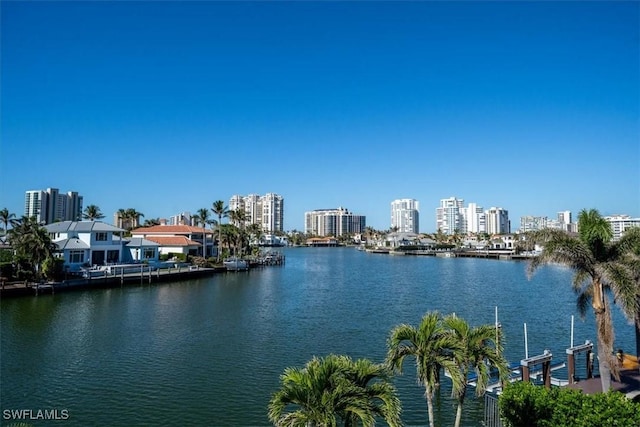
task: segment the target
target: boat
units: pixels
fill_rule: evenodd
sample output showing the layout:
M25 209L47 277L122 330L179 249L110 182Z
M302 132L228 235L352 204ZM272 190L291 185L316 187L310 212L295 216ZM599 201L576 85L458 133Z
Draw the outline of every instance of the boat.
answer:
M245 260L240 258L234 257L224 259L223 264L227 271L241 271L249 269L249 263Z

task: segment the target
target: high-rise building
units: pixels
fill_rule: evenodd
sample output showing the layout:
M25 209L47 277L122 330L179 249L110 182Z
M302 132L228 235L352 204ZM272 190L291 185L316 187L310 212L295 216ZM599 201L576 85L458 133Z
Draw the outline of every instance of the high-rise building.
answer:
M59 194L58 188L49 188L46 190L30 190L25 192L25 216L30 217L35 217L39 223L49 224L60 221L76 221L81 219L83 199L77 192L69 192L66 194Z
M476 203L469 203L467 208L463 208L461 211L463 216L463 221L462 226L460 231L463 233L482 233L486 232L486 215L482 207L477 205Z
M541 230L547 227L548 219L547 217L527 216L522 216L520 219L520 226L519 231L522 233Z
M603 217L611 224L611 226L613 233L613 239L618 240L624 233L628 229L632 227L640 227L640 218L632 218L628 215L614 215L612 216L607 216Z
M336 209L321 209L308 212L305 213L305 233L318 236L329 236L338 237L346 234L363 233L366 226L366 217L361 215L357 215L350 212L344 208L340 207Z
M436 229L441 231L445 234L453 234L457 230L458 232L462 231L464 225L462 212L464 201L463 199L458 199L454 196L449 198L440 200L440 207L436 208Z
M242 210L245 214L245 225L254 224L260 225L263 231L271 233L279 231L283 231L284 217L284 200L282 196L274 193L268 193L263 196L252 194L246 196L236 195L232 196L229 203L229 210Z
M572 218L571 211L561 211L563 212L558 212L557 217L558 222L562 224L571 224L572 220Z
M398 199L391 202L391 228L397 228L398 232L413 233L419 233L419 202L414 199Z
M491 207L486 213L487 229L487 233L492 234L506 234L510 233L510 224L508 216L508 211L504 209L497 207Z

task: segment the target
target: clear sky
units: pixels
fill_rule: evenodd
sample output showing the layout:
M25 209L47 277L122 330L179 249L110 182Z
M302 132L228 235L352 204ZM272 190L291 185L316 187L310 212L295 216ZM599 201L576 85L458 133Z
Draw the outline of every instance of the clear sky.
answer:
M421 204L421 232L435 232L435 210L441 199L455 196L487 208L495 206L507 209L515 231L523 215L555 217L558 211L597 208L603 214L640 215L640 2L625 2L357 2L151 2L19 2L1 1L1 99L0 206L22 216L25 191L50 187L80 192L86 205L97 204L110 222L117 208L134 208L152 219L210 206L217 199L227 202L232 195L276 193L285 198L285 229L304 229L304 211L342 206L367 217L367 224L381 230L390 227L390 201L399 198L416 198Z

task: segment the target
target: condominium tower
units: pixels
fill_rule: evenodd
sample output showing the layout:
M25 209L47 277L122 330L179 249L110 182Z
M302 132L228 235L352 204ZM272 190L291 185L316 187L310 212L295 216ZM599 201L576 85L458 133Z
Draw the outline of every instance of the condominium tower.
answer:
M441 231L445 234L452 234L456 231L463 231L464 226L463 215L462 213L464 201L463 199L458 199L454 196L449 198L440 200L440 206L436 210L436 229Z
M305 233L320 236L331 236L336 237L347 234L362 233L366 226L366 217L361 215L357 215L350 212L344 208L340 207L337 209L321 209L308 212L305 213Z
M50 224L59 221L76 221L81 219L83 207L83 197L79 196L77 192L69 192L65 194L59 194L58 188L49 188L46 190L34 190L26 191L25 196L25 216L30 217L35 217L38 222L46 224Z
M397 228L398 232L415 233L419 233L419 202L414 199L398 199L391 202L391 228Z
M256 224L260 225L263 231L272 233L278 231L283 231L284 201L283 197L274 193L268 193L263 196L252 194L246 196L236 195L232 196L229 203L229 210L242 210L245 214L245 224Z

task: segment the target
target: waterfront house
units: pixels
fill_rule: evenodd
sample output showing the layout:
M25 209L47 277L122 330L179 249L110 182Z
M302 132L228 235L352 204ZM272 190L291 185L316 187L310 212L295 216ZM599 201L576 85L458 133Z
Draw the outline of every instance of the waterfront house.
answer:
M186 225L157 225L155 226L138 228L131 231L132 238L142 238L157 243L160 254L176 254L176 253L195 256L214 257L217 255L217 247L214 243L215 241L213 231L198 227Z
M65 261L64 267L66 271L72 272L79 271L83 265L101 265L123 262L123 243L122 235L126 230L98 221L62 221L44 226L56 247L56 255Z
M134 238L125 238L124 241L123 262L127 263L136 262L155 262L159 261L160 247L159 243L143 238L136 237ZM118 237L114 236L114 240Z

